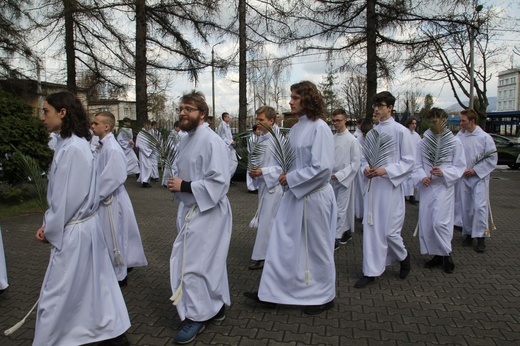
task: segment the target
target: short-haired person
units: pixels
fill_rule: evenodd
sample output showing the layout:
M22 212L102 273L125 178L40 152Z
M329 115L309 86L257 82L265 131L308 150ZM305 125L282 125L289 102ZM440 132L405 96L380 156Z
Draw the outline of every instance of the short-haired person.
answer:
M238 163L235 150L236 143L233 139L233 136L229 125L230 121L230 117L229 113L225 112L222 115L222 120L217 130L217 134L222 138L228 147L229 152L230 172L231 176L233 176L236 170Z
M460 119L460 126L465 132L459 137L464 147L467 166L460 184L461 193L462 215L462 234L464 237L463 246L471 246L474 238L477 238L476 252L484 252L486 249L485 238L490 236L488 223L489 203L489 181L491 172L496 168L498 157L496 150L496 146L491 136L482 130L477 124L477 113L472 109L466 109L461 112ZM480 162L477 161L482 158Z
M363 135L361 129L361 125L363 120L365 120L362 118L358 118L356 122L356 128L354 133L353 134L354 137L357 138Z
M324 120L325 107L321 94L313 83L306 81L292 85L290 105L292 113L298 116L299 120L291 129L289 138L290 146L294 150L296 158L289 170L281 174L278 179L285 191L271 231L265 262L258 292L245 292L246 297L262 302L303 306L303 312L307 314L317 314L332 308L334 304L336 275L334 260L334 243L336 232L337 206L333 190L329 182L334 164L334 142L332 133Z
M179 144L179 151L172 168L172 177L168 181L168 189L174 193L175 199L179 201L177 223L178 234L174 242L170 260L170 276L174 302L176 306L179 317L183 322L182 328L175 337L174 341L182 344L190 342L205 329L209 321L222 321L225 317L225 305L230 305L230 296L226 264L232 229L232 211L227 195L231 178L228 159L229 152L226 145L205 121L209 109L204 96L201 92L193 91L182 96L179 105L180 129L188 133Z
M99 200L99 207L98 212L103 231L116 276L121 286L125 286L127 282L127 272L129 268L146 266L147 262L142 245L141 238L131 201L124 185L127 177L126 172L126 158L122 149L115 139L113 132L115 125L115 118L112 113L105 111L96 114L91 126L93 133L99 137L99 144L95 154Z
M455 185L463 175L466 165L464 150L461 143L445 125L447 120L447 115L444 110L437 108L431 108L426 117L429 124L429 128L417 145L416 156L416 162L413 174L413 181L417 185L421 199L421 203L419 207L418 229L421 254L426 254L434 256L425 265L426 269L441 266L446 273L452 273L455 267L451 255L452 248L454 208ZM434 166L429 154L438 148L442 148L444 153L439 159L439 163Z
M112 265L96 211L99 198L96 188L95 162L88 142L90 138L88 118L80 100L71 92L58 92L48 96L44 103L41 118L49 132L60 133L50 172L47 198L49 209L45 212L43 225L36 233L36 237L40 242L52 244L48 268L42 285L38 307L33 345L77 345L90 344L113 338L107 345L130 345L123 334L130 326L129 316Z
M400 266L400 278L405 279L410 271L410 256L404 245L401 230L404 223L405 211L405 203L402 185L413 170L415 161L415 149L411 140L409 132L405 127L395 121L392 114L396 98L387 90L374 95L372 99L373 103L374 115L379 121L378 125L374 127L381 135L389 138L391 142L390 155L380 167L369 167L364 152L362 158L361 168L365 176L371 180L370 187L365 195L363 226L363 277L356 282L355 287L362 288L373 282L375 278L383 274L387 266L399 262ZM371 135L369 131L367 138Z
M335 193L338 210L337 219L335 249L339 249L339 244L345 244L351 240L355 222L355 189L353 185L356 183L356 177L360 167L360 149L358 140L350 133L346 126L346 113L344 109L337 109L332 112L332 123L336 130L334 137L334 165L331 178L331 184Z
M125 117L122 122L122 126L119 131L117 135L117 141L123 150L127 161L127 175L134 174L139 175L140 172L139 167L139 162L136 154L134 150L133 132L131 128L131 118Z
M276 112L273 107L265 106L261 106L256 112L257 127L261 132L257 142L263 148L261 156L258 161L261 161L261 166L252 168L247 174L253 181L259 192L257 216L258 221L257 232L250 264L248 268L251 270L262 269L267 251L269 239L274 220L280 204L283 192L278 179L282 171L273 156L272 151L275 143L269 130L272 130L276 120Z
M405 127L406 126L410 132L414 148L416 148L418 143L421 139L420 135L416 131L417 126L418 122L415 117L409 117L405 123ZM403 184L405 192L404 191L405 198L408 197L408 202L411 204L417 204L418 202L415 196L415 190L413 180L411 174Z

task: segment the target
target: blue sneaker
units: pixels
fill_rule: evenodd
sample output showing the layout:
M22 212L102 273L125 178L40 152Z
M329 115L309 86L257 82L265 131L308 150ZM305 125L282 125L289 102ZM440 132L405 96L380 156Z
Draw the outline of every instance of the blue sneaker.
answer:
M174 342L178 344L185 344L189 343L195 339L197 335L201 333L205 330L206 324L205 322L197 322L186 319L186 320L182 328L179 332L174 338Z

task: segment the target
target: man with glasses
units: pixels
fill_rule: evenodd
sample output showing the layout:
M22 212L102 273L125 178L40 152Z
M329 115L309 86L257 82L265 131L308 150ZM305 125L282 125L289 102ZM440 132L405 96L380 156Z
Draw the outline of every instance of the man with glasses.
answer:
M190 343L199 333L203 332L209 322L222 321L225 317L225 305L230 305L230 297L226 264L232 229L232 212L227 195L230 179L228 150L226 145L205 121L209 109L204 96L201 92L193 91L182 96L179 105L180 129L188 133L178 145L178 153L172 168L172 176L168 181L167 188L175 194L175 199L179 201L177 221L178 234L173 246L170 262L170 280L173 294L171 298L176 306L179 317L183 322L182 328L173 340L178 344Z
M353 135L348 130L346 126L346 113L344 109L337 109L332 112L332 122L337 132L334 136L334 144L335 148L334 155L334 167L332 171L331 182L336 198L338 209L336 231L335 250L339 249L340 244L346 244L351 240L354 229L355 215L355 190L353 186L360 164L360 154L359 143Z
M384 151L375 146L372 150L368 150L369 146L365 144L361 165L364 175L371 180L364 202L363 235L363 270L364 276L356 282L355 287L360 288L367 286L385 271L385 266L400 262L400 278L405 279L410 271L410 257L405 247L401 234L405 213L404 194L402 184L411 173L414 167L415 159L415 149L412 143L409 132L405 127L395 121L392 114L396 98L388 91L384 91L375 95L372 99L373 103L374 115L380 121L376 128L381 137L387 137L391 143L388 157L380 167L369 167L366 160L365 155ZM366 142L371 135L369 131Z

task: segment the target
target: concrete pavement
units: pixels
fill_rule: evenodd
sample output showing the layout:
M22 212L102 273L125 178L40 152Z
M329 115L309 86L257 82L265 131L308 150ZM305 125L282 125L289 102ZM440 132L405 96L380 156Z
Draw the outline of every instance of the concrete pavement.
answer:
M257 290L261 272L247 269L256 233L247 226L256 209L258 195L248 194L244 182L238 182L230 188L229 197L233 210L233 233L228 259L228 269L232 303L226 312L227 319L220 325L210 324L193 345L418 345L444 344L471 345L520 345L520 226L520 172L503 169L493 172L491 183L491 199L493 215L498 229L487 242L488 248L482 255L462 246L461 233L455 232L453 240L453 258L456 266L454 274L445 274L439 269L426 269L422 267L429 258L420 255L418 240L412 236L417 220L418 206L407 205L403 236L412 258L412 272L405 281L398 278L399 265L391 267L374 283L363 289L352 287L362 273L362 236L360 232L354 234L353 240L335 253L337 273L337 296L334 309L316 316L308 316L296 307L262 308L242 296L243 292ZM148 267L135 269L129 276L128 285L123 290L132 323L127 335L133 345L169 345L177 331L180 321L170 301L169 260L172 244L176 234L175 226L176 206L170 193L156 182L151 189L141 189L132 176L126 185L132 199L149 263ZM24 326L11 337L4 336L3 331L18 322L29 310L37 299L48 261L49 247L36 241L33 235L41 223L42 214L32 214L1 220L10 287L0 298L0 345L30 345L34 334L35 314L31 315Z

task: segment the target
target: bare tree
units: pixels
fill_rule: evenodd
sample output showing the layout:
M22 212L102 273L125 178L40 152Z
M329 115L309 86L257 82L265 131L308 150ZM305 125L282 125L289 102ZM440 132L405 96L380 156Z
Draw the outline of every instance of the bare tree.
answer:
M359 119L365 117L365 111L367 103L367 94L366 92L367 88L366 75L359 74L354 72L350 72L348 76L345 78L345 82L341 86L341 91L340 96L343 98L344 102L345 111L348 113L349 117Z

